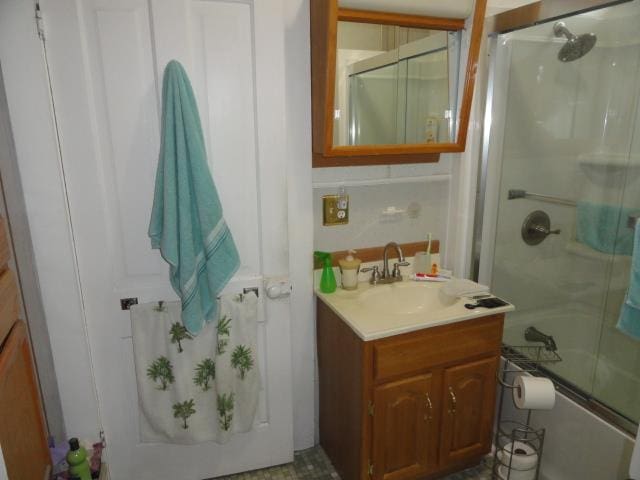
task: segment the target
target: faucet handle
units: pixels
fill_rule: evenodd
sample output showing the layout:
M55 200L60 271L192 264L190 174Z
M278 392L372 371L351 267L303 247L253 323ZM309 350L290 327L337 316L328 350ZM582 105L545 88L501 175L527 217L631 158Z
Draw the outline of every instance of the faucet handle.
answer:
M372 285L376 285L381 278L381 275L379 270L379 266L375 265L375 266L363 268L360 271L364 273L371 271L372 273L371 277L370 282Z
M394 263L392 275L392 277L397 278L401 278L400 269L399 267L404 266L409 266L410 264L411 263L405 261L401 261L401 262Z

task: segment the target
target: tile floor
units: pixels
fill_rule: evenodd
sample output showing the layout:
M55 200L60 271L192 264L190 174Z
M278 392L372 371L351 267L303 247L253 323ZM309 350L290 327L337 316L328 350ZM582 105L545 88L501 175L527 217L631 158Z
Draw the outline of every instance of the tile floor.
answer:
M219 478L225 480L339 480L339 477L321 447L317 446L303 451L295 452L294 463ZM446 477L441 480L491 480L491 468L486 464L481 465Z

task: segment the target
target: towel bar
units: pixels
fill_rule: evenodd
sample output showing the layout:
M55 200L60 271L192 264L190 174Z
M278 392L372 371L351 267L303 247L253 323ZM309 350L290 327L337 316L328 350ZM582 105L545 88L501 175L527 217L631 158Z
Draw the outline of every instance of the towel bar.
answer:
M524 198L528 198L569 206L578 206L576 201L559 197L534 193L531 193L521 189L510 189L508 192L508 199L510 200Z
M138 304L138 297L131 297L129 298L124 298L120 299L121 310L129 310L132 305ZM259 287L246 287L237 295L245 295L250 292L254 292L257 298L259 295ZM166 304L167 302L163 300L159 300L156 307L154 307L156 311L164 311L166 308Z
M525 198L529 198L542 201L569 206L577 206L577 202L573 200L567 199L560 197L527 192L526 190L518 189L510 189L508 192L508 198L509 200ZM634 229L640 217L640 212L636 212L627 216L627 227L633 229Z

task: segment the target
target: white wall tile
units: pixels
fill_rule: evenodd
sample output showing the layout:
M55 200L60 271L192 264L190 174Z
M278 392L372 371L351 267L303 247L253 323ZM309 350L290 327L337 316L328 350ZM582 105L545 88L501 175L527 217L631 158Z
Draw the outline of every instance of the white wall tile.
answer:
M322 196L337 193L336 188L314 188L315 249L330 251L385 245L388 241L411 242L426 239L428 232L432 232L435 239L443 239L446 231L449 197L449 180L440 181L349 187L346 191L350 198L350 221L348 225L326 227L322 225ZM412 201L420 205L420 212L417 218L410 218L405 214L390 218L381 214L384 209L392 205L400 209L406 209Z
M325 168L317 168L313 169L313 183L344 182L355 180L381 179L389 177L389 166L367 166L365 167L347 167Z

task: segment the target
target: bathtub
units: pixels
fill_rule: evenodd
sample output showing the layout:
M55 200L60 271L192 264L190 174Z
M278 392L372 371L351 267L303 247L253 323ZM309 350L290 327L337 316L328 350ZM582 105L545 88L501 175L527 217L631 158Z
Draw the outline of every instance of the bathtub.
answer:
M640 416L640 355L637 343L627 341L613 326L602 321L602 312L583 304L571 304L543 309L509 313L505 325L504 342L509 345L541 345L524 340L524 330L531 325L544 333L554 337L562 362L544 365L550 371L581 391L626 417L636 421ZM602 341L607 338L615 340L615 350L603 347Z

